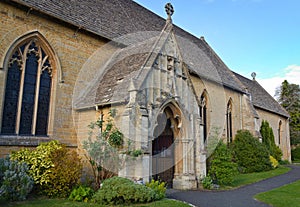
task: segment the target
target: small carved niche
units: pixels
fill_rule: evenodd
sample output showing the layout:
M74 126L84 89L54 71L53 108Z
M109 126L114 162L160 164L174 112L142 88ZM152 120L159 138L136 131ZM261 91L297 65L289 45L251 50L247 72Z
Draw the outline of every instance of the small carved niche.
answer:
M170 70L174 68L174 58L170 56L167 56L167 69Z

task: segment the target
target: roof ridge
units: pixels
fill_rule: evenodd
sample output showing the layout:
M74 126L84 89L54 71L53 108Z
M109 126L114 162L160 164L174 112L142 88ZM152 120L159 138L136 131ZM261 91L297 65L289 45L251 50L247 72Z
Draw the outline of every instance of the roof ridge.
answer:
M216 60L224 66L225 66L226 72L229 72L230 74L240 85L241 86L245 87L244 84L241 83L232 72L232 71L224 62L212 48L206 41L203 37L199 38L200 41L202 41L209 51L211 55L216 58ZM240 91L245 93L247 91ZM224 85L223 81L222 79L222 82ZM244 88L243 88L241 89L246 89Z
M253 98L252 102L255 106L274 113L287 117L289 117L289 113L279 104L277 100L268 93L259 83L259 82L254 79L255 80L252 80L244 76L233 71L232 71L241 82L248 88L249 92ZM260 90L260 91L264 97L264 101L258 98L259 94L259 90L255 93L254 89L255 90L257 89ZM273 102L274 103L262 103L261 101L265 102L267 101L266 99ZM246 80L247 82L247 83L245 82ZM252 87L256 87L256 89L255 88ZM271 106L272 104L273 106L273 107Z

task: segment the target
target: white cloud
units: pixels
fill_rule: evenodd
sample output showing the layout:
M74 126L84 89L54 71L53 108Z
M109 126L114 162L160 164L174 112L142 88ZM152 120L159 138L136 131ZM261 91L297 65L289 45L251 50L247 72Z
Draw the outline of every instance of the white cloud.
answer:
M300 84L300 66L296 65L289 65L288 67L284 68L282 74L277 76L269 77L271 78L261 79L257 78L257 80L265 89L270 95L274 96L276 88L279 87L284 80L287 80L289 83Z

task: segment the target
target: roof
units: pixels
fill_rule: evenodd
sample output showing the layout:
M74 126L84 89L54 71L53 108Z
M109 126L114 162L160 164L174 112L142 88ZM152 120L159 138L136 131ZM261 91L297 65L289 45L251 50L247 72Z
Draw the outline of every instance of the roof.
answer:
M118 50L106 65L104 69L106 70L105 79L99 80L103 85L101 90L94 87L90 92L94 94L86 99L87 100L91 97L96 97L91 102L99 103L107 100L111 101L115 90L125 90L122 86L122 82L126 83L131 75L139 69L149 54L152 41L148 41L149 39L154 41L159 35L166 23L165 19L162 18L133 1L129 0L72 0L68 1L54 0L10 0L13 2L29 7L42 13L58 19L105 38L121 43L127 47ZM183 59L189 70L193 72L202 78L214 81L239 92L246 93L245 86L251 94L254 106L288 117L288 113L255 81L252 81L238 74L231 71L218 56L203 38L198 38L178 27L174 25L174 32L177 37L178 45L182 53ZM148 51L141 52L145 47ZM132 38L129 34L135 34Z
M251 80L241 75L234 72L235 76L244 84L251 96L252 104L256 107L281 115L285 117L289 117L289 113L269 94L255 79Z
M153 40L140 44L140 45L124 49L116 53L105 68L106 72L102 78L98 83L97 90L95 96L95 104L102 104L114 102L124 101L128 101L128 91L130 82L132 78L136 76L139 70L142 69L142 66L150 55L150 49L154 44Z
M66 1L58 0L10 0L12 1L29 7L33 9L69 23L76 26L106 38L109 39L113 39L125 34L143 31L161 31L161 30L165 23L162 18L131 0L64 0Z
M152 38L147 41L120 49L118 49L106 63L99 69L100 73L94 75L94 78L85 90L85 92L77 97L74 103L74 108L82 108L91 107L97 105L104 105L113 103L118 102L127 102L129 97L128 96L129 83L131 82L131 79L137 75L139 70L142 69L142 65L145 63L151 52L151 48L152 48L157 38Z
M133 1L129 0L72 0L68 1L54 0L12 0L12 1L23 5L63 21L71 24L105 38L119 42L126 45L130 45L139 43L157 35L157 33L151 31L161 32L164 26L166 21L162 18ZM182 51L182 55L190 70L197 74L200 77L217 82L225 86L244 93L244 88L235 78L233 74L210 47L203 38L198 38L178 27L174 26L175 33L179 38L179 46ZM132 38L128 37L127 34L138 33Z

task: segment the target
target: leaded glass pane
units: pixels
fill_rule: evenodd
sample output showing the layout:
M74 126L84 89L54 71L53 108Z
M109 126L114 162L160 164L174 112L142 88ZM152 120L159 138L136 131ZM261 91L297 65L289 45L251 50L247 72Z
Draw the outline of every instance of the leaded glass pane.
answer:
M2 123L1 130L1 134L37 135L47 135L51 88L51 77L52 69L45 53L36 43L36 40L29 40L17 48L9 60L6 85ZM26 57L26 63L22 62L22 57ZM19 94L21 89L23 89L23 94ZM40 84L38 87L37 84L40 78ZM20 98L21 106L18 105ZM38 90L40 94L36 94Z
M6 83L4 107L3 113L1 133L4 134L15 134L16 121L18 105L18 101L20 86L20 82L21 72L17 61L14 61L8 69L7 79Z
M43 71L42 75L41 76L41 81L39 93L38 109L37 116L36 135L47 135L48 118L49 112L50 97L51 91L51 78L49 73L47 72L49 71Z
M21 116L20 123L20 127L19 134L22 135L31 135L32 133L32 124L34 108L35 96L36 81L37 75L37 70L38 66L37 57L34 53L31 53L27 55L26 65L24 83L23 97L22 102Z

